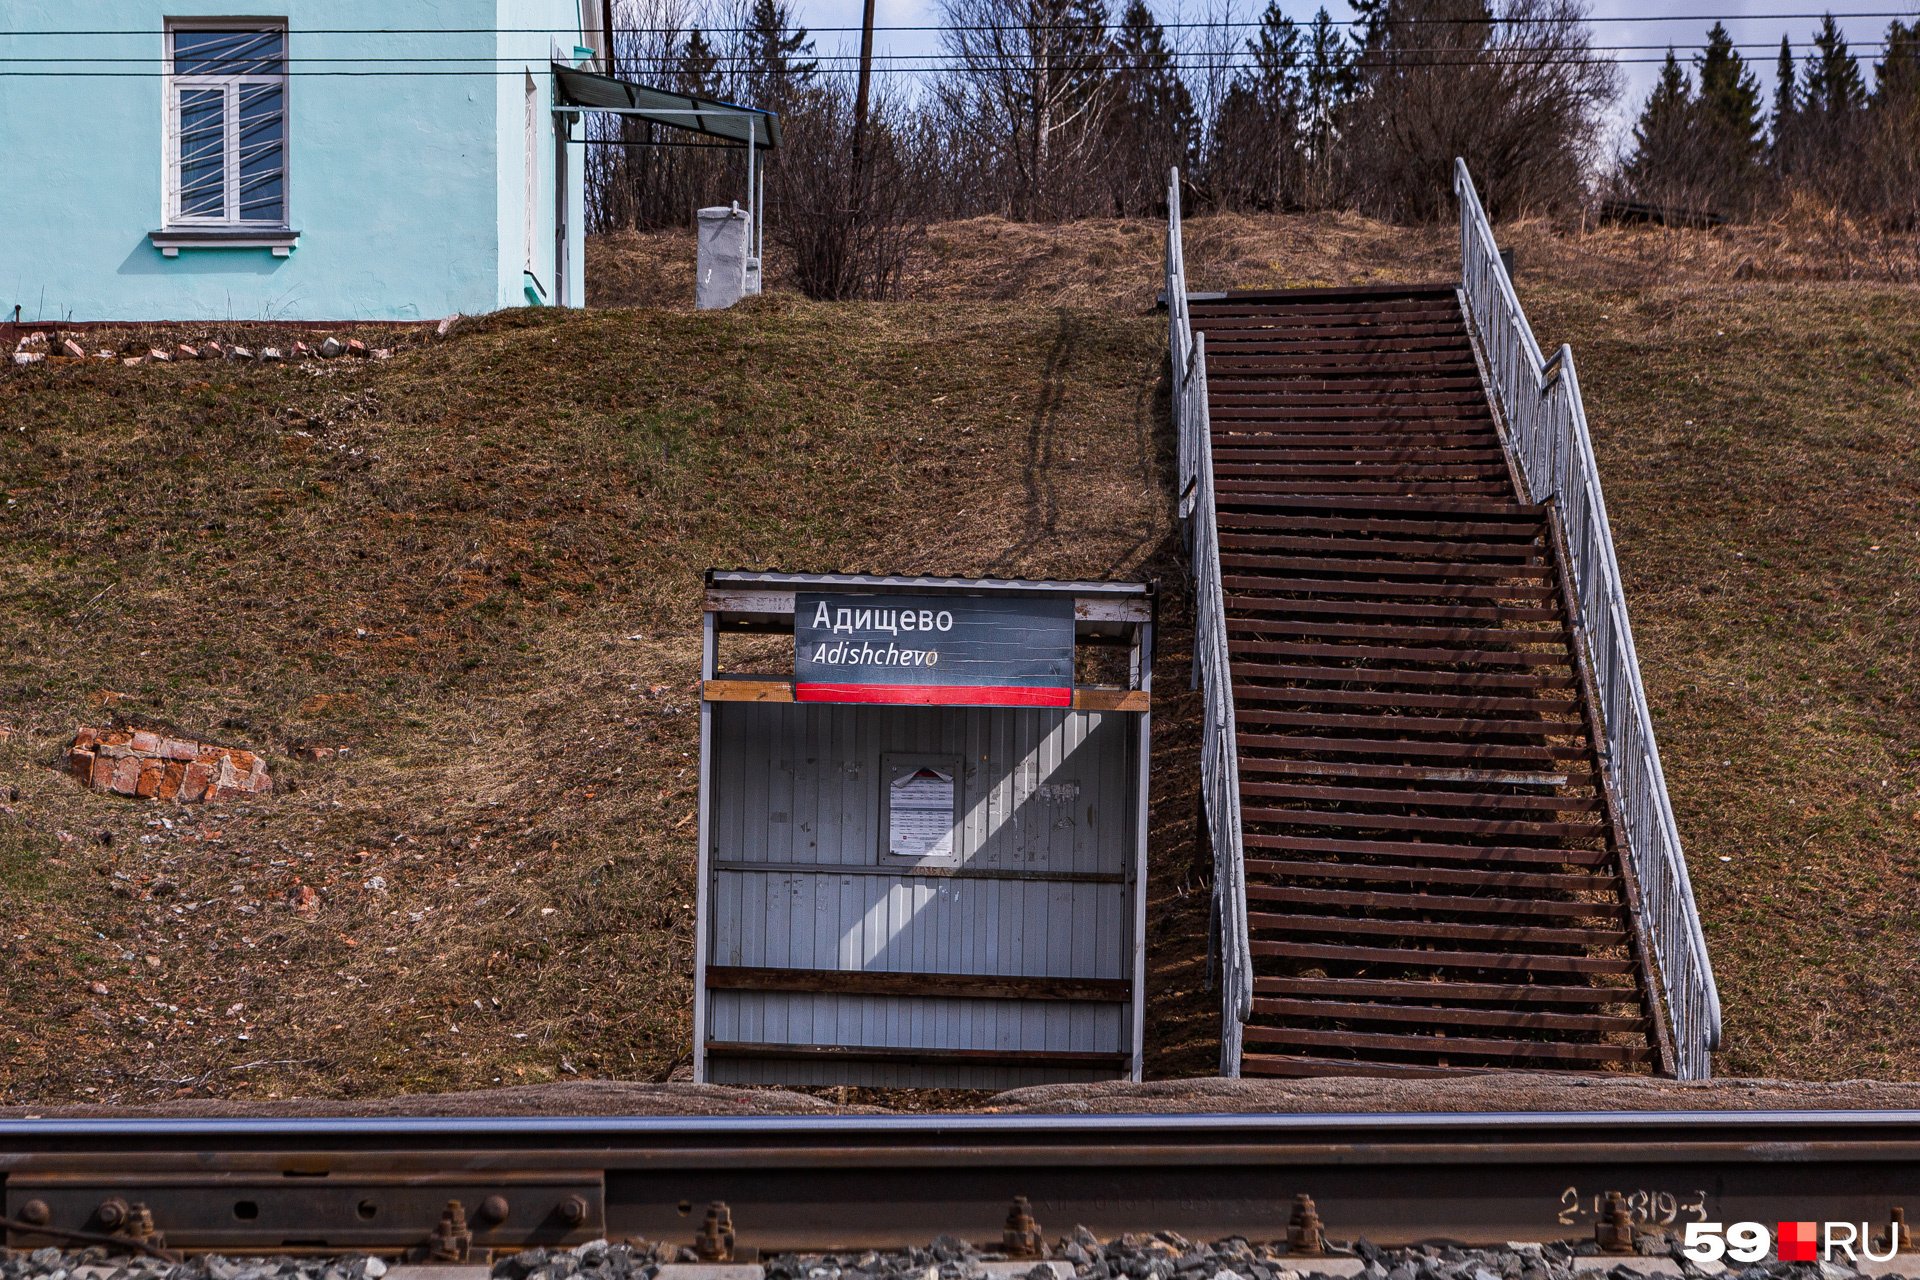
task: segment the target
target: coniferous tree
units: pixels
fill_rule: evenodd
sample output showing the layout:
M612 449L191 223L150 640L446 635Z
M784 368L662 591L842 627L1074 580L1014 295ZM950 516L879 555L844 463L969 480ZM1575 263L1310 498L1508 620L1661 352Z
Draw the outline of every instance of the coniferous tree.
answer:
M1866 90L1857 63L1830 12L1824 18L1820 29L1813 38L1813 49L1808 55L1805 87L1803 93L1803 110L1808 114L1831 120L1841 119L1865 106Z
M1695 113L1703 171L1698 176L1707 202L1721 213L1748 206L1757 195L1762 173L1760 163L1763 147L1762 93L1758 81L1740 56L1723 24L1716 22L1709 32L1706 48L1694 58L1699 87Z
M1115 94L1109 118L1110 146L1105 160L1112 183L1116 212L1124 215L1150 212L1163 206L1169 170L1177 165L1185 169L1196 126L1196 115L1190 91L1180 76L1176 59L1162 26L1144 0L1131 0L1114 33L1112 59Z
M1875 87L1872 98L1873 106L1883 106L1920 93L1920 17L1908 26L1897 20L1891 21L1885 43L1885 53L1882 61L1875 64Z
M745 80L751 95L767 104L783 100L793 91L808 84L818 73L818 62L807 56L813 54L814 46L805 28L793 26L790 6L782 0L753 0L744 37Z
M1782 153L1792 132L1798 111L1797 68L1788 37L1783 35L1776 70L1776 81L1770 127L1771 147L1777 158Z
M719 89L718 80L719 56L699 26L690 30L679 60L679 78L682 88L688 93L705 96L717 93Z
M1869 181L1860 201L1861 208L1891 229L1920 229L1920 18L1907 25L1893 20L1886 36L1884 58L1875 65L1875 86L1870 103L1863 163Z
M1217 198L1231 204L1261 209L1296 207L1302 202L1302 51L1299 27L1273 1L1269 0L1254 36L1244 43L1252 62L1236 73L1218 109L1212 131L1213 146L1208 171Z
M1342 110L1354 91L1357 78L1353 58L1344 34L1324 6L1319 9L1306 35L1303 107L1309 179L1309 203L1318 206L1331 202L1335 187L1334 163Z
M1695 194L1693 180L1699 162L1697 128L1698 111L1690 78L1670 46L1659 79L1643 107L1633 130L1633 149L1622 171L1630 195L1640 201L1658 206L1685 206Z
M1699 100L1704 116L1723 132L1741 164L1758 156L1764 126L1761 113L1761 92L1759 82L1736 50L1730 35L1722 23L1716 22L1709 32L1707 47L1694 59L1699 85Z

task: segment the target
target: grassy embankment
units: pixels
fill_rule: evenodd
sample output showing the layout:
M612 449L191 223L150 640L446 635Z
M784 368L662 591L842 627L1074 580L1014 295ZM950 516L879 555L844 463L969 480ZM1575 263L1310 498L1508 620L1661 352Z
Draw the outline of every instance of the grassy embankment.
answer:
M1107 223L1041 230L985 221L936 230L900 304L825 307L774 296L725 315L689 315L677 277L687 244L670 236L595 247L599 275L663 310L498 317L446 342L318 378L295 368L65 366L0 375L0 630L0 783L21 792L0 822L0 1100L143 1100L182 1094L357 1096L589 1076L664 1078L685 1052L690 969L693 680L699 571L707 565L1055 576L1160 575L1172 590L1156 702L1153 1067L1159 1075L1210 1071L1209 999L1196 989L1206 902L1191 876L1192 708L1168 506L1156 291L1159 226ZM1575 344L1667 764L1728 1012L1724 1074L1920 1078L1920 1030L1898 1015L1914 995L1917 752L1913 600L1920 541L1914 430L1920 300L1909 286L1766 279L1820 272L1819 254L1680 232L1577 234L1516 227L1525 297L1543 342ZM166 810L81 791L44 768L76 727L117 713L266 751L289 790L249 806ZM1189 257L1198 286L1445 277L1452 237L1327 218L1191 222ZM345 760L296 763L286 748L348 745ZM302 884L322 894L311 918L290 909Z

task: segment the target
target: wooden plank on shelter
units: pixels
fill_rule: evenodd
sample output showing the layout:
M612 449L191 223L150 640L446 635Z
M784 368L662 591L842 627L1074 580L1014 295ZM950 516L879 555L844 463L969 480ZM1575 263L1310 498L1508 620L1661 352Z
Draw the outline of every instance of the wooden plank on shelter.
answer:
M792 703L794 699L792 682L780 680L711 679L703 681L703 700L711 702L747 702Z
M1041 977L1010 975L805 969L714 965L707 968L707 986L718 989L913 996L1092 1001L1125 1003L1130 997L1130 983L1123 979Z
M1084 1052L1033 1050L997 1050L877 1047L838 1045L708 1041L707 1050L712 1057L779 1058L849 1062L877 1062L910 1065L997 1065L1015 1067L1054 1066L1102 1067L1122 1071L1128 1066L1131 1054L1124 1052Z

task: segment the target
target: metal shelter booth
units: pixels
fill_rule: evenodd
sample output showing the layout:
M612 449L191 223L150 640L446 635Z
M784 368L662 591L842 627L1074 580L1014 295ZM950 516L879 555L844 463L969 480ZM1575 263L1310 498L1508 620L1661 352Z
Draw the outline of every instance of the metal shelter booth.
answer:
M1151 654L1155 598L1153 584L708 572L702 674L694 1079L730 1083L998 1088L1053 1082L1140 1078L1144 1012L1144 930Z
M594 145L637 146L708 146L745 151L746 208L700 210L703 222L715 214L725 223L738 222L743 235L725 235L730 247L722 250L721 260L741 275L737 288L700 289L700 305L728 305L742 295L760 293L760 264L764 257L764 167L760 153L783 145L779 114L767 110L678 93L553 63L552 68L556 100L553 110L571 142L571 127L583 112L626 117L712 140L708 142L662 142L646 139L588 137L581 140ZM702 255L707 255L706 230L703 225ZM707 302L709 295L725 297L726 302ZM703 263L701 276L710 274Z

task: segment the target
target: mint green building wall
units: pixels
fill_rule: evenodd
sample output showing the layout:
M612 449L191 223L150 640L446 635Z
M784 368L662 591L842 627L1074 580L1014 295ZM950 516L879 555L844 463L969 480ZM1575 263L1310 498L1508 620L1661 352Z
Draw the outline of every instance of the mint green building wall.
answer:
M536 263L550 289L554 270L555 152L550 61L556 47L570 60L583 38L579 0L291 0L239 6L220 0L127 0L78 6L67 0L0 0L0 52L10 69L44 74L0 76L0 307L27 320L422 319L524 304L526 75L534 76L540 189L534 206ZM289 221L300 237L286 258L266 248L184 248L168 259L147 237L164 226L163 52L166 19L231 15L286 18L292 66L287 96ZM580 228L584 148L575 144L566 164L571 227ZM570 301L583 300L583 242L575 233L565 267Z

